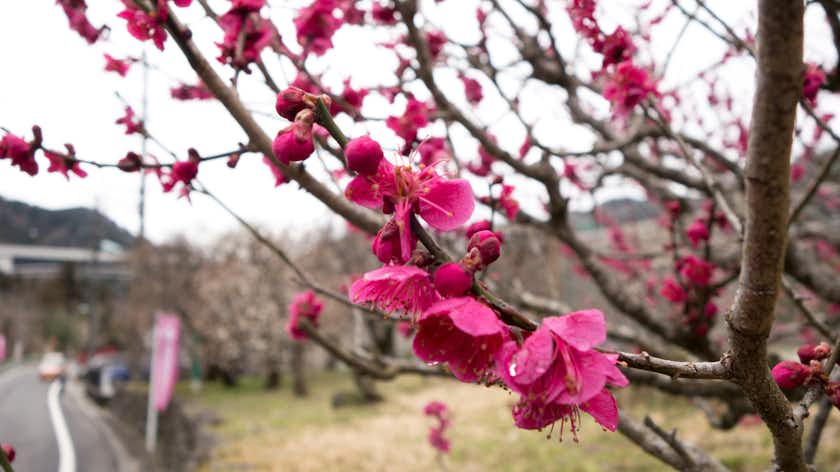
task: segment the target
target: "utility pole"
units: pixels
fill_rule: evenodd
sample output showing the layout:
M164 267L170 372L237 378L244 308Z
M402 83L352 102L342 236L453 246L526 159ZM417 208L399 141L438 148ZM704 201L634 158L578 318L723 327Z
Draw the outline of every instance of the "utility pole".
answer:
M142 84L141 119L145 128L148 118L148 83L149 67L148 67L146 46L144 42L141 59L142 63ZM141 243L145 240L145 207L146 179L145 170L140 168L140 184L138 209L139 213L139 226L138 237ZM147 150L147 137L145 131L141 137L141 159L145 159Z

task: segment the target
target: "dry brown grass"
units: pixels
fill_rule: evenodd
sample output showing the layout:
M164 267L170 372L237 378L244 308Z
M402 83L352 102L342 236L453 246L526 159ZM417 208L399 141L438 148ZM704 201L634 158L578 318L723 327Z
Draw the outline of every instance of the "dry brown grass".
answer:
M443 458L444 468L462 471L524 471L547 470L582 471L646 471L669 470L617 434L606 432L588 419L584 421L576 444L568 430L560 443L556 433L551 440L546 440L546 432L523 431L513 428L509 410L514 398L505 391L449 381L406 378L381 386L387 401L377 405L331 409L330 396L338 390L351 391L351 386L345 374L330 374L316 378L311 396L305 399L294 399L287 390L264 392L254 383L246 385L237 392L211 387L197 399L199 403L216 411L225 419L214 431L222 442L203 469L210 471L222 470L287 471L418 471L443 470L435 452L427 443L426 436L432 420L422 415L422 407L431 400L441 400L448 404L454 415L451 431L452 452ZM620 406L639 416L647 412L665 428L678 428L681 437L709 450L717 457L735 470L763 470L770 455L770 438L759 423L739 427L734 433L711 430L702 414L684 401L671 399L644 389L632 389L619 395ZM840 462L840 452L831 442L840 430L836 420L828 426L822 452L824 468Z

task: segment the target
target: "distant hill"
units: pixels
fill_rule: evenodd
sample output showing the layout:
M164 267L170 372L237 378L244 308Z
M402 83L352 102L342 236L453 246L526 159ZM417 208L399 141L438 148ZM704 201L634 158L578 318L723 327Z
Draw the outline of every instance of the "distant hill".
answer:
M602 203L599 207L600 212L620 224L622 224L657 218L661 213L660 207L648 201L638 200L626 198L616 198ZM571 226L580 230L585 230L594 228L600 226L596 222L591 212L571 212L570 217Z
M0 197L0 243L79 247L93 247L100 240L109 240L127 248L134 244L135 238L127 231L99 212L88 208L73 208L58 210L50 210Z

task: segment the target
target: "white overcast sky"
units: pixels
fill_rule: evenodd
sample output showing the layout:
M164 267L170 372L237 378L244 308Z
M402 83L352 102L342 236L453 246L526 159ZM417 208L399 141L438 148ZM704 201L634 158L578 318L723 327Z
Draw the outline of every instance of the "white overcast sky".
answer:
M123 114L123 106L114 93L119 92L139 111L141 92L141 69L135 65L126 79L103 71L103 52L118 57L141 55L142 45L125 32L124 22L114 17L121 8L119 0L90 1L90 19L96 26L106 22L113 27L108 40L89 47L76 33L69 30L66 17L53 0L0 1L0 42L3 52L3 71L0 77L0 125L29 139L31 124L41 125L47 146L60 149L64 142L72 142L82 158L114 163L129 150L139 151L139 138L125 135L114 121ZM163 53L149 47L149 62L160 66L161 71L150 71L149 129L157 138L184 158L188 146L205 155L232 150L245 137L220 104L213 102L180 102L169 99L169 88L175 84L173 76L193 83L195 77L171 39ZM245 218L271 229L309 227L329 221L330 212L316 200L289 184L275 189L271 175L256 155L241 159L238 169L230 170L221 162L202 166L198 178ZM32 179L0 160L0 196L50 208L78 206L96 207L130 231L136 231L139 175L88 168L89 178L66 180L58 174L46 174L42 159L42 173ZM237 224L209 200L196 194L190 203L171 194L162 194L156 179L148 179L147 235L156 242L183 233L198 241L207 241ZM376 48L373 41L389 39L387 35L372 36L352 28L335 36L336 50L323 59L331 65L328 80L336 83L352 74L354 86L375 85L394 64L391 55ZM722 50L721 43L697 27L689 29L670 67L673 81L718 59ZM471 27L477 2L473 0L448 0L431 20L465 43L473 39ZM195 38L209 57L215 57L214 41L220 40L221 32L194 6L188 10L176 9L177 14L192 27ZM807 58L834 65L827 28L822 21L811 21ZM240 83L245 102L254 108L273 114L273 95L255 78L245 76ZM290 7L307 3L274 1L271 16L276 20L287 43L293 43ZM653 54L664 57L683 21L679 15L674 15L654 37L654 44L662 47ZM730 18L738 18L753 3L713 0L706 2ZM400 142L380 126L352 128L345 120L348 134L355 135L370 131L387 146L396 147ZM752 85L749 64L733 78L731 87L742 92L747 106ZM504 146L515 151L521 142L521 133L505 134L504 120L494 128ZM478 115L488 121L502 113L499 100L483 103ZM263 117L258 118L272 136L283 124L282 120ZM372 100L365 112L382 116L387 113L382 101ZM557 139L568 147L575 147L575 132L561 132ZM564 31L560 38L571 52L574 48L574 37ZM633 0L601 0L602 6L634 4ZM282 82L283 69L276 61L266 61ZM152 144L149 150L165 160L168 156ZM210 2L221 12L228 1ZM312 169L321 166L314 158L306 162ZM232 72L218 68L226 78ZM529 197L525 188L519 199Z

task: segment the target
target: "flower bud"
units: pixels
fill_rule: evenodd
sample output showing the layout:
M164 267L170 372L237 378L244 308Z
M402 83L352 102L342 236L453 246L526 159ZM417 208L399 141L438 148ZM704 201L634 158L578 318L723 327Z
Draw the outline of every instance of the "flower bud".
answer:
M297 87L292 86L287 88L279 93L276 100L276 112L282 117L290 121L293 121L298 112L308 107L307 103L304 100L305 96L307 95L305 91Z
M482 265L486 266L497 260L500 256L500 248L501 244L495 233L488 230L484 230L474 233L468 242L468 251L470 251L474 248L477 248L481 257Z
M142 168L142 164L141 157L137 154L133 152L128 152L125 157L119 160L117 164L117 167L124 172L134 172L138 171Z
M398 224L392 219L387 222L379 231L373 241L372 246L372 251L380 261L386 264L393 262L404 263L410 256L403 257L404 249L402 246L401 236ZM410 236L408 240L409 245L408 252L413 252L416 247L416 238Z
M312 120L314 120L314 114L309 110L303 110L297 116L294 123L288 127L280 131L275 138L272 148L277 159L287 165L291 162L303 161L309 157L314 151L314 147L312 137Z
M491 226L490 221L486 220L481 220L473 223L469 225L466 229L466 235L467 239L471 238L474 234L480 231L486 230L490 230Z
M813 360L819 361L828 358L831 354L831 348L827 343L823 342L816 346L807 344L800 347L797 352L800 361L804 364L808 364Z
M360 174L367 175L373 175L375 174L384 155L380 145L368 136L364 136L351 140L346 146L344 151L348 166L352 170Z
M0 449L1 447L3 451L7 458L10 463L14 461L16 454L15 448L12 445L8 444L0 444Z
M803 364L792 361L783 361L778 364L772 369L771 373L776 383L783 389L793 389L803 385L810 376L810 369Z
M472 287L472 273L459 263L454 262L450 262L440 266L434 274L434 285L438 292L445 297L455 297L463 295Z

